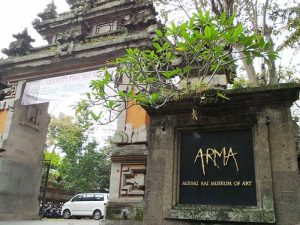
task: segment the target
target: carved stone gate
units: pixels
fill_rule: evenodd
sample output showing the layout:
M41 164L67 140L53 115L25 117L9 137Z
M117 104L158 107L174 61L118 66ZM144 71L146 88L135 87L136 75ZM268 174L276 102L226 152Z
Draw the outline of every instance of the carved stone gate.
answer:
M0 219L37 218L38 212L38 197L41 174L41 164L47 129L50 117L47 112L48 103L26 106L20 104L26 82L42 79L96 70L107 61L124 54L126 48L135 47L143 48L149 46L149 41L157 26L154 7L150 1L124 0L66 0L70 5L71 11L61 14L57 14L54 3L50 3L42 13L38 14L39 18L33 21L33 26L49 43L45 46L34 48L29 44L33 41L26 30L15 35L16 41L12 42L8 48L1 51L9 56L8 58L0 61L0 80L11 84L12 93L0 102L1 137L0 146ZM114 138L118 146L113 156L111 194L111 202L108 206L108 211L111 219L141 219L144 191L144 182L147 150L146 139L146 132L148 121L147 115L142 108L136 107L122 114L118 123L118 129Z

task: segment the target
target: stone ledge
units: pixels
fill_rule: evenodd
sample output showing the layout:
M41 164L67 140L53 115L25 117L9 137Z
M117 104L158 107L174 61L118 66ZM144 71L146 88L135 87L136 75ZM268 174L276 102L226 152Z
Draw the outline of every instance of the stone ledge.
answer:
M108 204L106 208L106 212L105 219L116 221L127 221L125 220L134 221L141 221L143 220L144 210L143 202L139 201L135 202L128 202L130 201L124 202L113 202L109 201Z
M204 92L199 93L195 92L189 94L179 99L169 101L163 106L158 109L156 109L149 107L144 107L149 115L167 115L190 112L194 109L204 112L205 111L235 110L236 109L247 108L255 106L265 107L267 105L277 107L279 106L290 107L294 101L298 100L299 96L300 84L296 83L287 83L285 84L281 84L250 88L244 88L227 90L221 91L228 99L228 100L215 97L218 91L211 89L205 92L208 97L206 97L215 100L210 102L205 103L201 103L199 99L203 94Z
M118 156L135 155L139 155L144 156L142 155L147 155L147 145L143 144L127 144L125 145L118 145L118 147L113 150L112 156Z
M240 222L249 222L254 223L252 222L261 223L275 223L275 214L274 210L261 209L256 207L235 207L221 208L216 207L196 206L177 206L172 209L166 210L164 212L164 218L167 219L193 220L205 221Z
M101 220L99 224L100 225L142 225L143 223L142 221L138 221L126 220Z

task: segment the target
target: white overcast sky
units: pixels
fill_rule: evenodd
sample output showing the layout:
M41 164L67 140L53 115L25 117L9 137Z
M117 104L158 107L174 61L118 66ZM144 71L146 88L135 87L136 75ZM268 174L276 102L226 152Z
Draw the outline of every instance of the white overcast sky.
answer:
M34 46L38 46L46 44L42 39L34 29L31 24L34 19L37 18L37 14L41 12L45 9L47 4L51 3L51 0L0 0L0 27L1 31L0 38L0 49L8 48L9 43L15 40L12 35L23 31L24 28L28 28L29 34L37 41L31 44ZM68 4L63 0L54 0L58 12L60 13L68 10L69 8ZM0 57L5 57L1 52Z

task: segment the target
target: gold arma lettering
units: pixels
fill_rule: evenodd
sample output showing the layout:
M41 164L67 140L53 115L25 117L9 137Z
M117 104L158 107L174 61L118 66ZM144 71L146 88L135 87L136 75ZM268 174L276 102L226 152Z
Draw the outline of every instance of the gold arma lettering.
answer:
M220 167L217 162L217 158L222 159L223 165L223 167L227 166L230 160L234 162L235 164L236 170L239 171L239 168L238 163L236 159L236 155L239 153L234 152L231 147L227 151L226 147L223 147L221 151L219 151L215 148L207 148L204 153L202 148L199 149L196 155L194 160L194 164L196 164L198 160L199 162L200 160L201 168L203 175L206 175L206 167L211 161L213 164L213 166L218 167L216 168L220 169Z

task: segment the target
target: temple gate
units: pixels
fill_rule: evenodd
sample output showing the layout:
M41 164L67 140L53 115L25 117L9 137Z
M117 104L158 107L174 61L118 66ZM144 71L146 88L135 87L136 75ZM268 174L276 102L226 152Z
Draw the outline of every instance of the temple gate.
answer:
M100 222L107 225L151 225L256 224L299 225L300 192L299 165L296 160L299 155L299 130L291 117L290 110L292 103L298 99L300 86L296 84L286 84L266 87L230 90L224 92L231 100L201 104L197 95L188 95L184 98L168 102L158 110L147 108L148 115L142 107L136 106L124 112L120 115L113 139L117 146L113 151L110 190L110 200L107 205L105 219ZM29 42L33 41L26 30L14 36L17 40L10 44L9 48L2 51L10 57L0 61L1 82L8 81L10 87L0 97L5 97L0 106L0 200L0 219L32 219L38 216L38 193L41 174L41 163L49 118L47 111L48 103L24 106L20 103L26 82L96 70L109 60L124 54L125 49L130 47L147 48L157 26L153 4L147 1L129 0L67 0L72 11L58 15L52 2L33 23L38 32L49 42L47 46L32 48ZM193 120L191 114L192 109L198 111L198 120ZM227 86L220 78L218 86Z
M12 42L8 48L1 51L8 55L8 59L0 60L0 71L2 83L9 82L9 93L2 93L5 98L1 101L0 122L1 146L0 157L0 220L11 219L31 219L38 218L38 198L41 175L41 163L47 129L50 118L47 111L48 103L29 105L21 105L21 100L26 82L96 70L108 61L124 54L126 48L134 47L143 48L149 46L149 41L157 28L156 13L151 1L121 0L67 0L71 9L68 13L57 14L54 3L50 3L44 11L38 14L38 18L33 21L34 28L48 41L48 45L34 48L30 44L33 40L25 30L15 35L16 41ZM147 149L146 132L148 121L146 113L141 107L135 107L122 114L118 122L118 127L114 139L119 147L113 152L112 181L108 209L110 213L108 217L112 219L127 219L142 220L142 212Z

